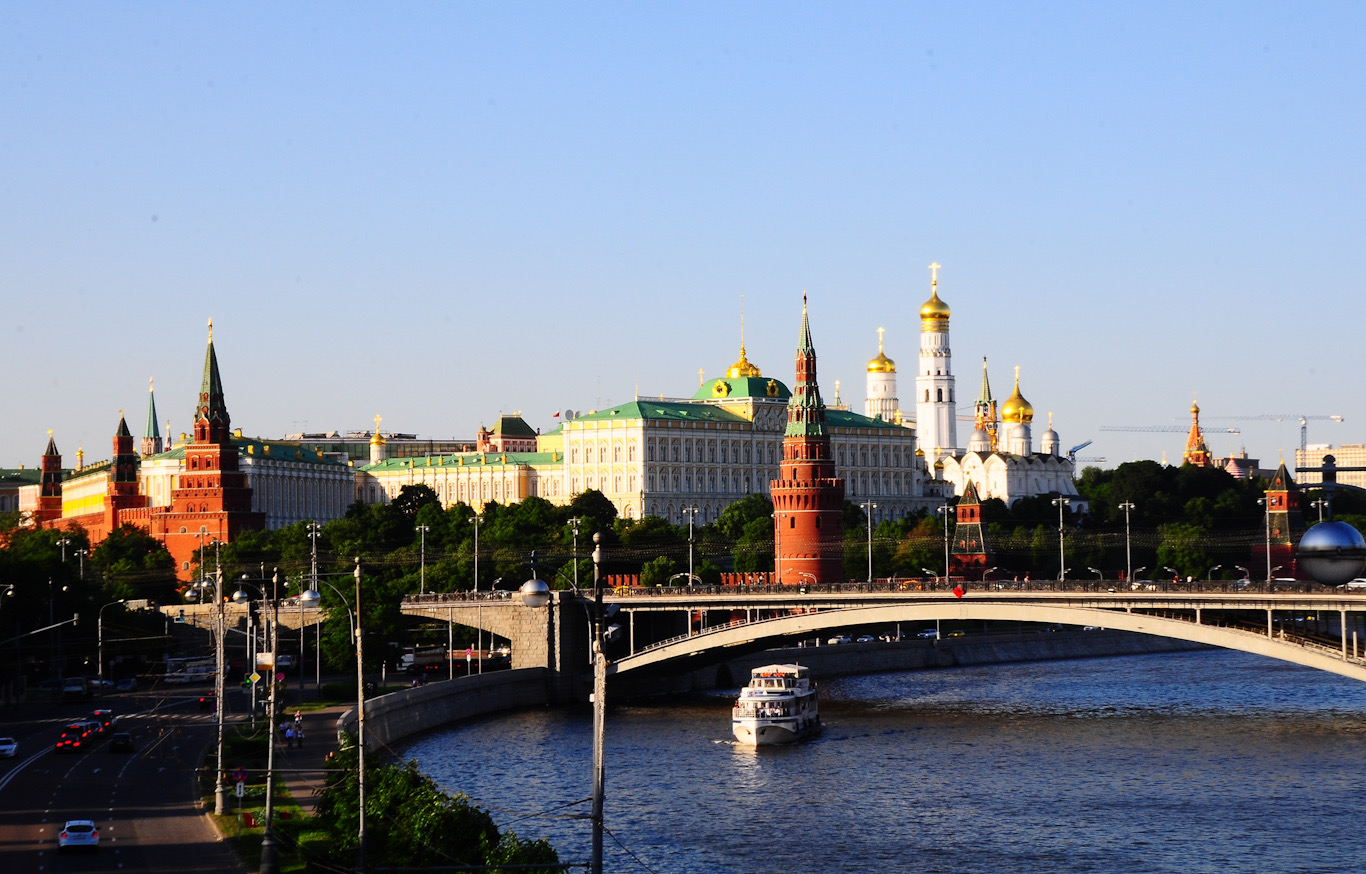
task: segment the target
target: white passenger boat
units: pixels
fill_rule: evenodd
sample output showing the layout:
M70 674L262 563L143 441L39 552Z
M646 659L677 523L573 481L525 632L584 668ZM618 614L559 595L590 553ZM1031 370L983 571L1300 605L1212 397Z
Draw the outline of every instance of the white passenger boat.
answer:
M753 669L749 685L742 690L732 709L732 728L737 741L744 745L755 746L785 743L800 739L819 731L820 725L815 689L810 680L807 667L794 664L774 664Z

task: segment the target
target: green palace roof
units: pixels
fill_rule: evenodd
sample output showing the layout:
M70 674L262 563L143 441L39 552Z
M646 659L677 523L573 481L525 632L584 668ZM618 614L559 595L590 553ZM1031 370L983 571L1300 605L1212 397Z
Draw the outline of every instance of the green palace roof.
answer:
M367 465L359 469L369 473L434 469L460 469L474 467L488 467L509 466L524 467L557 464L562 461L562 454L554 452L510 452L506 453L466 453L408 458L390 458L376 464Z
M41 483L42 468L25 468L15 469L0 469L0 483L7 484L16 484L24 485ZM63 473L68 476L71 469L64 469Z
M846 410L826 409L826 423L828 427L851 428L895 429L910 430L901 425L885 421L880 418L872 418Z
M724 377L706 381L693 396L693 400L717 400L751 398L769 398L787 400L792 396L788 387L778 380L765 377Z
M605 410L591 413L577 417L574 422L625 420L668 420L748 424L749 420L715 405L687 402L638 400ZM740 383L746 380L735 380Z
M234 436L230 439L238 449L241 457L262 458L285 462L309 463L343 466L345 463L326 458L321 451L304 447L296 441L280 441ZM144 460L184 459L185 448L183 444L167 451L148 457Z

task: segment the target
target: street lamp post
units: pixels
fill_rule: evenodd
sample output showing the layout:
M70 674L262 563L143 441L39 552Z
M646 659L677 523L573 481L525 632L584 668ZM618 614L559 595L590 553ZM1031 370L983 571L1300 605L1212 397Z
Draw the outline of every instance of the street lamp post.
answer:
M316 604L318 587L317 558L317 538L321 531L321 526L314 522L309 522L307 528L311 540L310 561L311 568L310 583L310 591L315 593L308 599ZM321 622L315 622L315 694L320 688L321 654L320 636L321 632Z
M981 581L984 582L989 574L999 569L998 567L991 567L983 570L982 572Z
M1210 568L1207 574L1207 582L1212 580L1212 575L1215 571L1219 570L1224 566L1221 564L1214 566Z
M1070 498L1060 497L1053 499L1052 503L1059 508L1059 524L1058 528L1059 536L1060 560L1060 566L1059 581L1065 581L1067 569L1065 563L1065 541L1064 508L1070 504Z
M590 643L594 657L594 684L593 703L594 725L593 756L593 779L591 811L592 832L590 874L602 874L603 856L603 812L605 792L605 749L606 659L603 649L603 592L600 568L603 557L600 531L593 534L594 550L592 555L594 566L594 620L593 639Z
M483 521L481 516L477 515L470 517L470 521L474 526L474 584L473 588L476 593L479 589L479 528Z
M66 547L74 542L68 538L63 537L56 541L56 544L60 546L61 550L61 561L64 566L66 557Z
M1319 522L1323 522L1325 518L1325 514L1324 510L1327 503L1323 498L1319 498L1311 502L1311 506L1317 507L1319 511Z
M683 508L683 512L688 513L689 525L688 545L689 549L689 560L688 571L690 582L694 579L694 523L696 514L700 511L695 505Z
M872 510L876 509L878 505L870 501L866 501L861 504L865 511L865 517L867 532L867 564L868 568L867 577L867 582L870 586L873 581L872 542L872 531L873 527Z
M1126 579L1131 581L1133 575L1131 553L1130 512L1136 507L1131 501L1125 501L1118 505L1125 513L1126 553Z
M942 514L943 520L944 570L944 580L947 581L950 576L950 557L949 534L949 518L952 507L947 502L936 509L937 513Z
M1256 501L1265 507L1265 549L1266 565L1267 569L1266 578L1268 582L1272 579L1273 570L1271 564L1272 559L1270 550L1271 542L1270 509L1270 503L1267 497L1261 497Z
M82 548L75 551L78 558L78 578L82 580L84 579L84 558L90 554L88 549Z
M1102 571L1093 567L1088 567L1088 571L1096 574L1099 581L1105 579Z
M581 521L579 517L574 517L569 520L569 524L573 533L573 586L576 598L578 594L578 565L577 538L579 533Z
M104 677L103 640L102 629L102 615L105 609L116 604L124 604L125 600L121 599L101 606L97 615L97 641L98 677L103 685ZM12 594L12 585L10 591L6 594Z
M260 868L261 874L276 874L278 870L278 854L273 827L274 805L274 787L275 783L274 764L276 740L277 696L277 668L279 651L278 616L279 601L278 597L279 569L275 568L272 577L272 659L268 705L267 733L270 739L268 750L265 820L262 842Z
M425 525L417 525L414 529L419 532L421 536L420 557L420 594L425 594L425 537L431 527Z

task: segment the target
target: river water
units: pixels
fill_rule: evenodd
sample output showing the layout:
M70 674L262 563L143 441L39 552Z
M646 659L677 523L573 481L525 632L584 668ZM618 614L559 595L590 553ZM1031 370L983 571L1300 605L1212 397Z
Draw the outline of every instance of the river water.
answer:
M729 728L730 693L611 707L607 720L606 870L612 872L992 872L1359 872L1366 866L1366 684L1239 653L1216 651L1021 664L860 676L828 681L819 687L824 734L797 745L757 750L735 746ZM522 712L463 724L417 738L398 751L449 790L463 791L521 837L547 837L567 862L588 860L589 823L563 814L587 814L591 782L591 712L585 710Z

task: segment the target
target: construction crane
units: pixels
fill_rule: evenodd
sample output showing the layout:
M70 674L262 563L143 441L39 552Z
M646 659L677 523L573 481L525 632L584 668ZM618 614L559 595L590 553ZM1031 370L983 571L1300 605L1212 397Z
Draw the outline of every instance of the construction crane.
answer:
M1191 430L1189 425L1122 426L1101 425L1099 431L1124 432L1136 432L1187 433ZM1217 433L1242 434L1239 428L1202 428L1202 431Z
M1307 448L1307 425L1309 421L1331 421L1342 423L1344 418L1340 415L1309 415L1287 414L1261 414L1257 415L1208 417L1213 420L1240 421L1275 421L1298 420L1300 427L1300 450L1304 452Z

